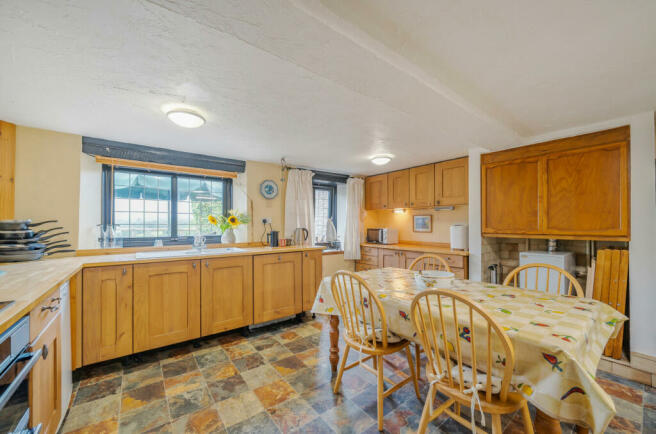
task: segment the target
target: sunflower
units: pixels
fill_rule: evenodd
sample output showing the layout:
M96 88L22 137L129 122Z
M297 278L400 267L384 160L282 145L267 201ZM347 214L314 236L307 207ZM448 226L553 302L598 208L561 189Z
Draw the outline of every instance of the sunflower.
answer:
M229 218L228 216L228 221L232 226L236 226L240 223L238 218L236 216L232 215Z
M209 223L216 226L218 223L218 219L212 215L208 215L207 220L208 218Z

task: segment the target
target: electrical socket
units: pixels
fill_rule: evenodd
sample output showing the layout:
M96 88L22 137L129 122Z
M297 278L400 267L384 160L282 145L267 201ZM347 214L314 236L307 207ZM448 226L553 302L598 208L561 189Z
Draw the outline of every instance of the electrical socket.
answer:
M272 221L271 218L266 217L262 219L262 223L265 224L271 224Z

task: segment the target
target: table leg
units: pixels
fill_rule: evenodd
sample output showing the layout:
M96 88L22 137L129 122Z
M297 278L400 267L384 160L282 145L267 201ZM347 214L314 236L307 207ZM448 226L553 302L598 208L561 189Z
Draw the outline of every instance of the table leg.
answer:
M551 417L544 413L540 410L536 408L536 414L534 424L534 429L536 433L541 434L545 433L556 434L561 434L562 432L560 424L558 420Z
M329 358L332 370L332 372L336 372L339 359L339 349L338 345L339 337L339 316L335 315L330 315L330 329L329 333L330 339L330 353Z

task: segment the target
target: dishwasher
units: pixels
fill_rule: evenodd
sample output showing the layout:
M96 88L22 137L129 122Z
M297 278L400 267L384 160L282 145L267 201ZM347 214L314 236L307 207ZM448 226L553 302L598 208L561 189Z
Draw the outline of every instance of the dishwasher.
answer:
M70 286L68 281L60 286L61 308L61 340L62 344L61 363L61 395L62 415L66 414L72 394L72 378L71 333L71 319L70 296Z

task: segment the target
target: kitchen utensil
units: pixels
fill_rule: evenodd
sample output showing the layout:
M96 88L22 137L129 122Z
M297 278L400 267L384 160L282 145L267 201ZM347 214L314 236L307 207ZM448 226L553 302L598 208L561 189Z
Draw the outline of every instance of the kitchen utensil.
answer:
M293 245L297 245L297 246L305 244L309 236L309 231L305 228L296 228L293 233Z
M0 239L8 240L27 239L36 237L58 229L63 229L63 227L55 227L49 229L41 230L36 232L30 229L24 230L0 230Z
M271 231L267 236L267 241L270 247L278 247L279 243L279 231Z
M47 236L37 235L31 238L15 239L0 239L0 244L27 244L37 242L44 242L52 238L60 235L64 235L70 233L67 231L57 233L53 234Z
M54 219L33 223L30 218L26 220L0 220L0 230L5 231L10 230L27 230L33 227L39 226L48 223L55 223L58 221Z
M33 250L42 249L48 246L42 243L31 243L29 244L0 244L0 253L10 251L20 251Z
M58 245L49 246L43 249L38 249L29 251L21 251L9 253L0 253L0 262L17 262L37 260L43 257L60 253L76 252L72 249L67 249L59 250L65 247L70 247L70 244L56 244Z

